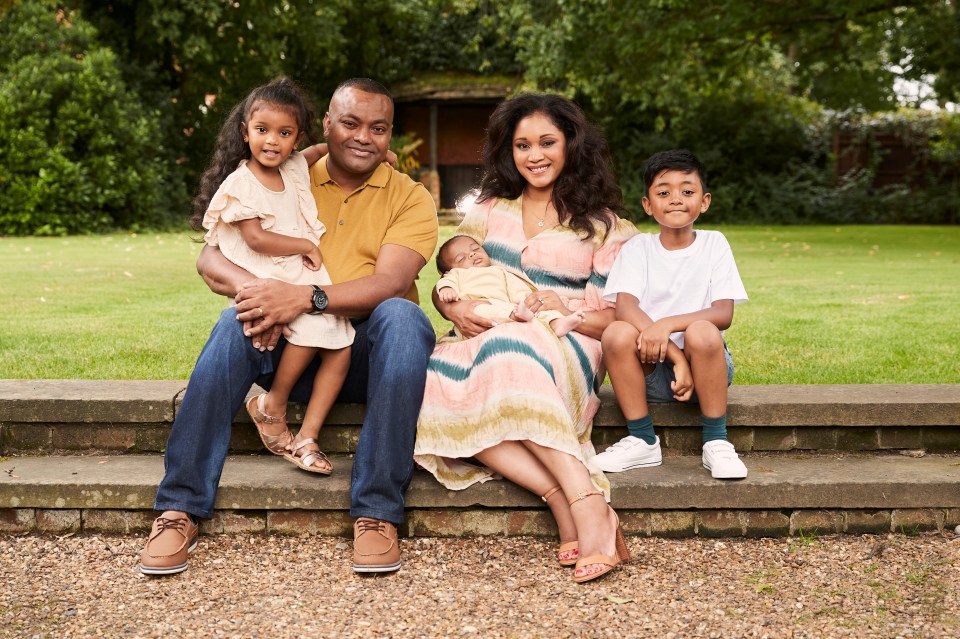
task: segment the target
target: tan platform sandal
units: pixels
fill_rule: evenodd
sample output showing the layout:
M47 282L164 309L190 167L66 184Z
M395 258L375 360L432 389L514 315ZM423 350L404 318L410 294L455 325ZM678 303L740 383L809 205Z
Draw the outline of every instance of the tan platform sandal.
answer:
M557 558L561 566L567 567L571 567L575 565L579 556L579 545L577 539L566 543L562 543L558 546L557 553ZM561 490L560 486L555 486L546 492L541 498L546 503L555 494Z
M579 559L576 564L573 581L577 583L582 583L600 578L613 570L622 562L629 561L631 557L625 543L618 517L614 513L617 521L616 526L616 536L615 540L616 556L600 555L593 555ZM603 497L603 493L599 491L582 492L576 497L569 500L571 506L581 500L591 496L599 496Z
M290 461L299 468L306 471L323 475L330 475L333 470L332 465L326 455L319 450L303 450L304 446L317 443L314 438L306 438L294 442L290 452L283 457ZM329 466L326 468L319 468L314 465L315 461L324 461Z
M263 412L266 393L262 393L248 400L246 406L247 411L251 418L265 447L272 453L279 456L286 456L294 443L294 439L287 426L285 414L279 417L268 415ZM285 431L278 435L271 435L264 432L261 426L265 424L283 424Z

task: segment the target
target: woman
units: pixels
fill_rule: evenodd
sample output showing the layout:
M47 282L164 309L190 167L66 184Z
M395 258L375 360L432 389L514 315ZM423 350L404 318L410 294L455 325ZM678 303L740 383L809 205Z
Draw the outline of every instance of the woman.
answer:
M594 389L602 382L599 336L614 317L614 309L601 299L605 279L620 246L637 232L634 226L615 215L624 210L603 137L573 102L556 95L523 94L501 104L491 116L484 153L485 172L476 201L469 204L457 233L476 238L494 262L531 280L538 289L524 301L531 311L554 310L567 315L583 311L583 322L572 332L560 338L543 322L507 323L496 326L473 311L482 301L444 302L434 293L434 303L468 340L438 346L431 357L414 458L448 488L460 489L498 474L543 497L557 520L561 541L558 557L563 565L576 565L574 581L589 581L607 573L628 557L615 512L605 502L610 486L601 472L586 465L594 453L590 438L592 419L600 405ZM473 456L485 469L462 461Z

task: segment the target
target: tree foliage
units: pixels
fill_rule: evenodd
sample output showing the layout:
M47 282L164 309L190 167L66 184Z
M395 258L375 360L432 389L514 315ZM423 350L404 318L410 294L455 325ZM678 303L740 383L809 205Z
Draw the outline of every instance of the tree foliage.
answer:
M61 234L143 226L162 226L171 196L180 192L176 185L166 185L166 167L157 157L163 142L152 111L145 109L123 83L113 52L96 44L96 31L74 13L59 10L50 2L24 3L5 12L0 23L0 184L0 233Z
M896 80L921 81L932 86L930 98L942 103L960 100L960 17L955 0L756 0L750 3L715 0L401 0L135 0L9 0L0 4L1 161L17 168L0 174L6 213L20 221L6 229L60 232L125 224L183 214L226 112L253 87L283 73L307 88L321 105L337 83L351 76L375 77L390 86L433 71L518 76L521 88L560 92L575 98L606 131L629 205L639 212L639 165L648 154L667 147L687 146L705 159L717 194L713 211L725 219L810 219L820 210L857 210L849 202L873 196L868 173L852 177L837 188L832 170L831 127L842 119L897 107ZM955 120L945 119L943 136L930 138L940 149L955 149ZM121 195L131 189L141 194L135 207ZM101 149L98 156L83 155L80 147ZM793 206L785 190L806 201ZM157 179L166 183L162 194L152 190Z
M846 209L855 190L858 197L870 197L870 175L864 174L837 187L831 167L830 114L837 111L887 110L897 108L895 79L936 79L934 85L941 102L956 97L958 18L955 0L852 0L840 3L831 0L731 2L710 0L520 0L500 5L500 30L513 33L528 88L558 90L581 101L606 130L629 203L637 211L642 190L637 173L645 156L664 147L689 147L705 160L717 191L734 197L717 197L712 211L717 217L735 220L815 219ZM817 203L813 208L788 202L791 197ZM865 213L857 220L877 219Z

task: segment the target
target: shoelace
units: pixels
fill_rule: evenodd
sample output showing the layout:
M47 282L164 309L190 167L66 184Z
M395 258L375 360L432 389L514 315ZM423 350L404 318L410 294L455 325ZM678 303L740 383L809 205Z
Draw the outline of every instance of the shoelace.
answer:
M358 521L360 532L366 532L373 531L382 533L384 531L385 525L383 521L371 519L363 519Z
M184 530L187 520L181 518L173 519L160 517L156 520L158 524L158 534L169 529L174 529L183 534L185 534Z

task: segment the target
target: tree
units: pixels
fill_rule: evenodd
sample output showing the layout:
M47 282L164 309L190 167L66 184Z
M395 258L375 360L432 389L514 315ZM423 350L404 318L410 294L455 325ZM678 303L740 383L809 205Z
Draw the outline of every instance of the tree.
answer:
M122 81L113 52L96 44L96 31L74 13L57 9L52 1L42 0L21 3L3 13L0 22L0 168L0 234L59 234L162 225L169 217L169 203L178 188L166 185L167 167L156 159L156 150L163 147L155 113L144 108Z

